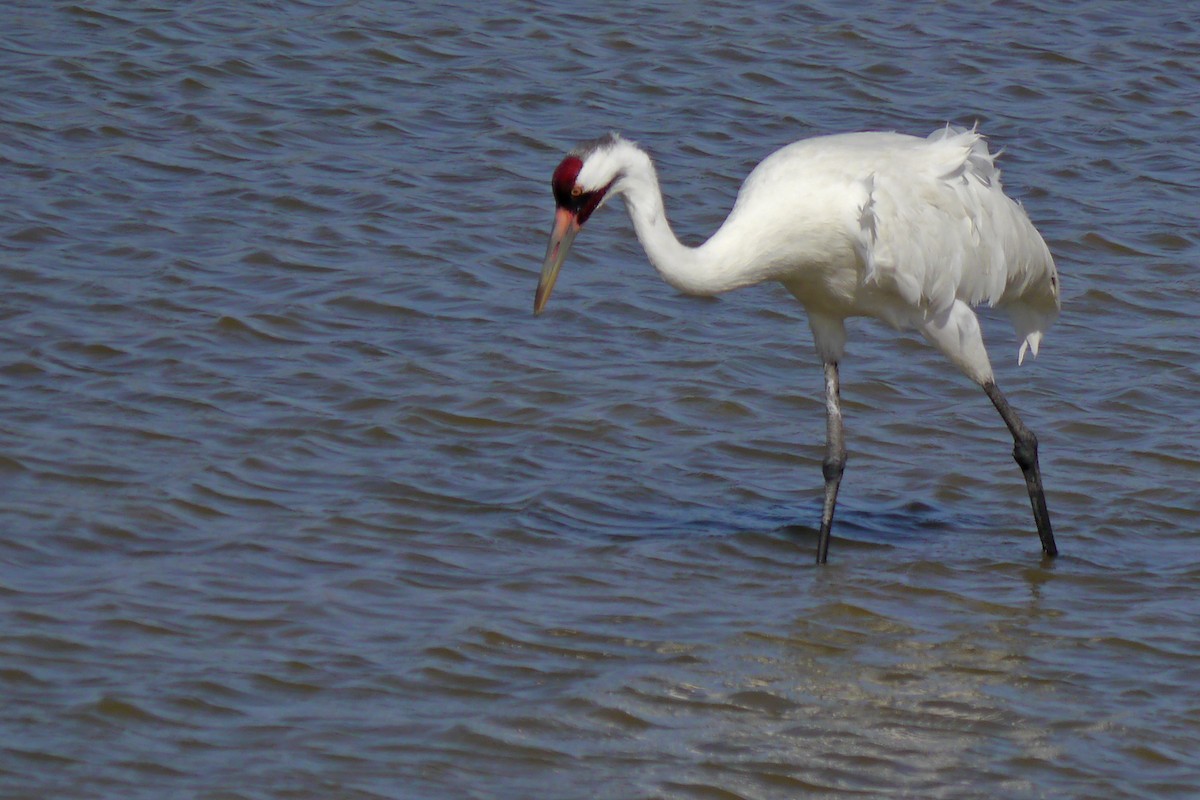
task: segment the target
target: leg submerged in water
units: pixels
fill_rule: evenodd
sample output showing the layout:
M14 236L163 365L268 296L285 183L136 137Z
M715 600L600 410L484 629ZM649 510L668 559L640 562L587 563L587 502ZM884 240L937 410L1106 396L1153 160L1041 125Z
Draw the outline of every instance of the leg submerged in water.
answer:
M830 542L832 522L839 488L847 457L844 442L844 435L840 396L840 383L838 363L834 361L824 364L825 380L827 424L827 443L823 469L825 488L817 555L816 560L818 564L826 564Z

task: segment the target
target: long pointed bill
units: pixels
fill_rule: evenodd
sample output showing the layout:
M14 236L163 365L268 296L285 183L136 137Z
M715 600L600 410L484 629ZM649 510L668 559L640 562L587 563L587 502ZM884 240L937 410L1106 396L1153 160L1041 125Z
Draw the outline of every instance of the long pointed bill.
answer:
M547 303L561 267L576 235L581 228L573 213L564 208L557 208L555 216L554 225L551 232L546 255L535 297L534 313L539 314Z

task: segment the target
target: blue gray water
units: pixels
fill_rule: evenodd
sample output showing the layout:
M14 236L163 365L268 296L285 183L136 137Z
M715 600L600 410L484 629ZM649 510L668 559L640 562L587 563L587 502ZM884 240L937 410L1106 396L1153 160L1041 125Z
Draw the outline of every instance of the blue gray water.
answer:
M1192 798L1200 791L1200 500L1200 362L1197 197L1200 192L1200 23L1191 4L967 2L626 4L304 2L94 3L0 3L0 790L4 798L758 798L819 797ZM982 393L914 336L856 322L842 374L850 455L829 566L813 566L824 437L821 373L801 311L779 287L752 287L712 301L677 296L647 265L619 203L597 214L580 237L544 316L529 313L551 217L550 172L573 143L617 128L656 155L674 228L693 244L717 228L747 171L774 148L805 136L872 128L924 134L948 122L979 125L999 150L1007 188L1023 202L1060 262L1065 306L1038 359L1018 369L1013 331L996 313L982 319L1000 383L1041 439L1043 472L1062 557L1043 562L1008 435Z

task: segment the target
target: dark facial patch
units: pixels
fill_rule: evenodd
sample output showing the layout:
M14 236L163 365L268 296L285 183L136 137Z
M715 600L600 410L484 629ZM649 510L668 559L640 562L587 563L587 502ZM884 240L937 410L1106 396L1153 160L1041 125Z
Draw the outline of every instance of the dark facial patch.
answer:
M554 172L552 178L552 190L557 207L568 209L575 217L577 223L581 225L587 220L603 199L609 187L598 190L575 193L576 181L584 161L573 154L566 156Z
M577 198L572 198L578 201L578 208L575 212L577 222L581 225L586 221L599 205L612 184L611 183L602 189L583 193Z

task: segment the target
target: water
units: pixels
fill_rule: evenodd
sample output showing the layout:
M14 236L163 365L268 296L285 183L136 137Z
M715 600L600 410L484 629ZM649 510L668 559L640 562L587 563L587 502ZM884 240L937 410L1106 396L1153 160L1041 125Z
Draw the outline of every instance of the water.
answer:
M1197 194L1200 189L1200 27L1189 4L1113 4L831 3L626 4L618 11L537 3L97 3L4 4L0 52L0 652L0 795L9 798L361 798L1194 797L1200 784L1198 451ZM1008 436L984 396L914 336L858 322L842 372L850 455L829 566L813 567L824 433L820 371L800 309L777 287L752 287L714 301L679 297L650 270L619 207L598 213L578 240L545 316L529 314L551 212L549 173L570 145L616 127L655 153L675 228L694 243L720 224L746 171L774 148L803 136L869 128L925 133L949 121L979 124L1003 153L1006 186L1024 203L1060 261L1065 309L1037 360L1018 369L1007 321L989 312L983 320L999 381L1041 439L1043 468L1062 558L1043 563Z

